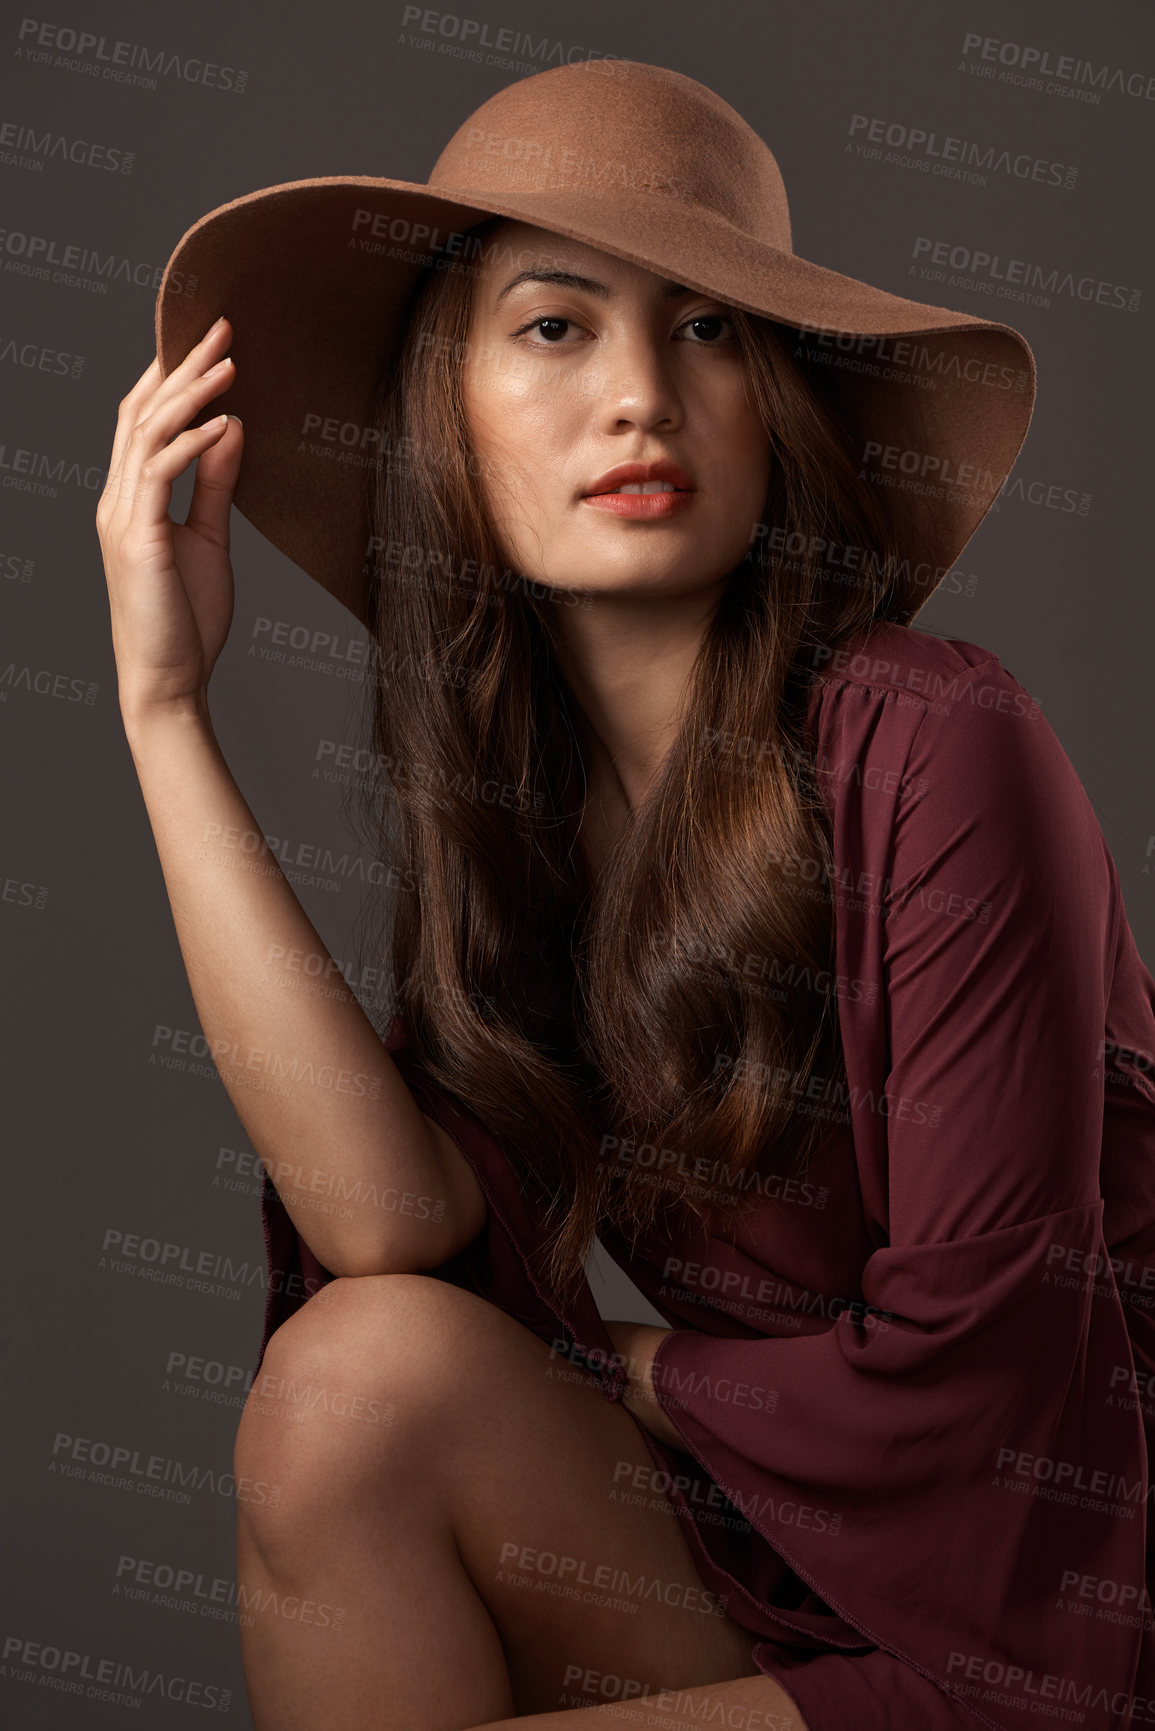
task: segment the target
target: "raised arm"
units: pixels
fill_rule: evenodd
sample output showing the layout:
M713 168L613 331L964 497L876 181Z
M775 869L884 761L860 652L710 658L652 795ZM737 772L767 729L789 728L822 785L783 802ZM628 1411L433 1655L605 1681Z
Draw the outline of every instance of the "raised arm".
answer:
M108 585L122 718L155 838L182 953L202 1028L230 1097L294 1224L330 1271L348 1275L433 1269L468 1244L483 1227L487 1208L477 1179L450 1135L423 1112L292 891L223 757L208 714L207 683L232 621L233 582L228 550L229 512L243 445L239 421L187 424L233 377L225 323L211 330L165 381L155 360L121 404L108 482L96 514ZM188 521L174 525L168 515L172 483L196 456L199 460ZM287 990L300 976L285 961L292 956L309 971L317 958L324 994Z
M126 725L202 1030L251 1144L266 1165L295 1225L323 1264L337 1275L416 1271L436 1266L470 1241L484 1224L485 1202L472 1170L448 1133L422 1112L369 1019L342 977L270 850L221 753L207 716L180 712ZM291 989L301 979L326 981L323 994Z

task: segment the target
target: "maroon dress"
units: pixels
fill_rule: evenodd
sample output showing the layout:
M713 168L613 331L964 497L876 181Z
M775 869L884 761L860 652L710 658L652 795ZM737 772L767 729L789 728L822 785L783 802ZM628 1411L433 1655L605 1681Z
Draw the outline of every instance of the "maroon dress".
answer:
M664 1472L703 1581L760 1640L752 1658L794 1697L811 1731L941 1731L983 1725L1009 1731L1051 1723L1108 1731L1155 1723L1155 1628L1149 1596L1148 1450L1155 1395L1155 984L1136 951L1112 857L1075 771L1037 705L994 655L977 646L886 623L828 665L809 712L820 781L833 818L838 1010L849 1085L835 1098L820 1080L807 1100L831 1125L804 1185L763 1184L756 1214L737 1231L627 1244L607 1230L602 1243L671 1326L654 1359L657 1395L686 1449L645 1441ZM625 1379L587 1283L562 1307L544 1274L540 1221L493 1138L463 1104L423 1076L395 1019L387 1045L420 1102L457 1140L489 1200L488 1222L473 1244L436 1273L482 1294L591 1370L609 1400L621 1399ZM328 1278L266 1178L262 1200L271 1274L263 1340Z

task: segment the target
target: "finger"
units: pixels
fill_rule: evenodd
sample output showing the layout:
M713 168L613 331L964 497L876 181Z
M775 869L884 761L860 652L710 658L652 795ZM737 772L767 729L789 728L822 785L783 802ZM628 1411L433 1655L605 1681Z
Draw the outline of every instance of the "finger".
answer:
M118 445L123 446L132 427L145 411L145 405L166 381L162 376L160 356L157 350L148 366L118 405L118 420L113 449L114 465L123 459L123 449L118 450ZM202 349L206 357L206 364L211 364L212 339L217 335L217 326L213 325L185 358L186 363Z
M112 466L119 470L127 458L130 438L135 425L159 405L169 400L193 379L200 376L226 352L232 329L228 319L215 323L193 347L178 366L162 379L159 350L149 367L122 401L114 440Z
M140 482L141 470L213 397L232 383L235 375L231 358L225 357L201 377L193 379L167 401L160 401L155 408L140 419L129 435L126 452L112 497L114 505L126 506L131 513Z
M239 419L230 416L227 426L217 441L208 447L198 459L192 497L186 520L186 526L228 552L231 507L243 451L243 429Z
M134 530L153 529L165 523L168 517L173 482L187 467L193 458L213 445L223 435L225 424L224 417L217 417L201 426L190 428L156 451L141 464L137 477L133 501L132 520Z
M191 348L182 360L165 375L157 390L157 400L162 401L193 379L201 375L217 360L228 353L233 328L228 318L215 322Z
M225 352L232 333L231 324L226 318L223 323L214 323L190 350L182 362L162 379L159 351L120 403L110 462L110 478L121 471L128 453L130 436L135 425L159 403L166 401L193 379L199 376Z
M154 355L153 359L119 403L117 417L106 480L98 506L98 517L105 504L111 507L119 493L119 479L132 426L140 416L137 407L160 380L159 355Z

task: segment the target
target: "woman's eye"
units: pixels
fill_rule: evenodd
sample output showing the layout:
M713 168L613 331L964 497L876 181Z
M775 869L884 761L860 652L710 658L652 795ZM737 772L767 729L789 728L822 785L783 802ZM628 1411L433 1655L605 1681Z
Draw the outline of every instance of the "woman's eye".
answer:
M725 315L717 314L704 314L689 321L681 329L686 330L695 329L701 334L700 327L716 327L720 325L732 325L732 321ZM707 344L713 341L717 331L711 328L707 340Z
M537 330L542 327L560 327L569 325L574 322L568 319L553 317L547 317L538 319L520 327L514 334L519 337L528 332ZM557 343L533 346L557 346Z
M541 332L545 340L533 343L528 346L563 346L557 339L566 327L575 326L575 320L556 316L538 318L520 327L513 333L515 337L520 338L531 332ZM710 346L718 340L718 326L730 326L729 334L733 336L733 322L726 314L702 314L688 321L679 330L696 332L695 340L699 346Z

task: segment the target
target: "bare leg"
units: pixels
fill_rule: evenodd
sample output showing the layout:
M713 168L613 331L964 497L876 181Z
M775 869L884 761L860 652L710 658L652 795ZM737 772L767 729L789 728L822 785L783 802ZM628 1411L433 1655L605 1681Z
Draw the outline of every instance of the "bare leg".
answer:
M767 1731L807 1731L788 1695L749 1659L755 1637L732 1621L702 1585L673 1509L660 1489L642 1504L615 1499L615 1486L652 1460L633 1417L519 1323L483 1299L426 1275L393 1275L334 1280L275 1332L238 1428L234 1467L250 1493L238 1495L238 1561L244 1666L257 1731L455 1731L539 1714L542 1726L654 1724L678 1731L677 1703L602 1707L608 1679L622 1679L621 1695L689 1690L738 1678Z
M761 1674L688 1689L655 1690L643 1698L635 1698L623 1704L523 1716L470 1728L470 1731L650 1731L701 1731L704 1726L726 1726L742 1731L808 1731L795 1705L773 1679Z

